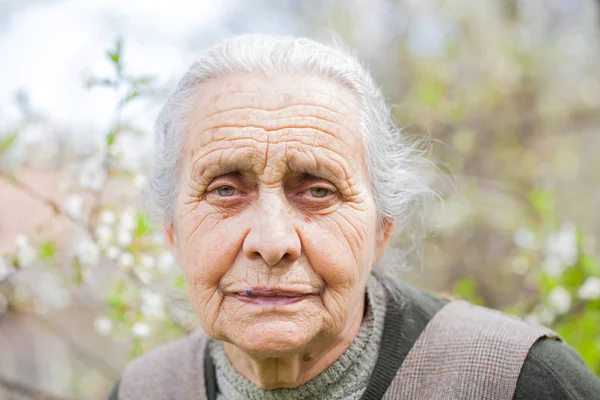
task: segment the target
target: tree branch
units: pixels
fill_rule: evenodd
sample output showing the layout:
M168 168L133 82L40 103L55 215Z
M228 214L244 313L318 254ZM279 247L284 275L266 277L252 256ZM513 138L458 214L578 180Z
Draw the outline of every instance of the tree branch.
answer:
M32 399L39 400L72 400L68 398L55 395L38 388L9 378L0 374L0 385L6 389L11 392L15 392L28 397Z
M65 330L52 323L40 315L32 313L32 315L50 331L55 335L65 341L68 345L82 361L91 366L103 375L109 380L116 381L119 376L119 372L101 357L93 353L81 345Z

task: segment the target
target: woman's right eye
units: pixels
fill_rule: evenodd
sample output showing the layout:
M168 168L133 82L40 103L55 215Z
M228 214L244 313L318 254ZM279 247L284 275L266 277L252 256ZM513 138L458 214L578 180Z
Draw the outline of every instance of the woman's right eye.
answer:
M224 185L219 187L216 190L219 195L223 197L230 197L234 195L235 193L235 188L231 187L233 186Z

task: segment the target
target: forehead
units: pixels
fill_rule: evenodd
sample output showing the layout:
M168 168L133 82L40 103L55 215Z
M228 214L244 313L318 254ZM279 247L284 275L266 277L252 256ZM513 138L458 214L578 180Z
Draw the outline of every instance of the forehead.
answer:
M312 157L343 159L351 164L364 164L363 144L359 127L360 108L356 97L349 89L330 79L305 75L285 75L269 77L248 74L214 78L203 84L198 91L196 100L189 119L184 145L192 159L196 160L213 156L221 162L234 154L239 158L245 159L248 164L265 166L268 160L256 160L263 147L267 155L270 147L273 151L284 151L284 157L288 162L300 153L312 152Z

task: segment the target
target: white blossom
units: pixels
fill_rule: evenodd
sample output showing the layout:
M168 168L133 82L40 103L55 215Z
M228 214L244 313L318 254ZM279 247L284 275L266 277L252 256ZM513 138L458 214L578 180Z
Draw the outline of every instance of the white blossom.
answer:
M8 263L6 262L4 257L0 256L0 282L7 278L7 277L9 273Z
M163 304L163 300L161 296L148 290L143 290L141 295L142 299L142 303L140 308L143 315L148 318L162 320L165 316L164 308Z
M135 272L139 279L145 284L150 284L152 281L153 276L152 275L149 271L145 270L141 270L137 269Z
M107 335L112 331L113 325L111 320L105 317L97 317L94 321L94 327L96 331L97 332L102 335Z
M535 234L530 230L526 228L520 228L515 231L513 236L513 240L516 246L524 250L528 251L534 249L535 245Z
M581 299L588 300L600 299L600 278L596 277L589 277L579 289L578 294Z
M176 264L176 261L174 257L171 252L167 251L165 251L159 256L157 264L158 269L161 273L165 274L169 273Z
M134 185L137 189L142 189L144 186L147 180L146 176L142 175L136 175L133 181Z
M79 182L82 187L92 189L90 190L99 191L103 187L108 177L107 173L102 164L103 162L100 157L96 157L90 159L82 166L79 177Z
M548 302L551 307L555 310L557 314L564 314L570 310L572 301L570 293L565 289L563 287L557 286L549 293L548 298Z
M104 209L101 213L99 217L99 220L101 224L106 225L113 225L116 221L116 216L114 212L110 210Z
M547 257L542 261L541 268L545 273L551 276L558 276L562 274L566 268L566 265L560 262L557 258L551 257Z
M116 260L119 256L121 252L120 252L119 248L113 245L111 245L106 249L106 253L105 253L108 258L112 260Z
M129 252L123 252L118 258L118 263L121 267L126 268L132 267L134 263L134 259L133 255Z
M151 332L151 328L148 324L144 323L137 323L132 326L131 331L133 336L139 338L141 338L149 336Z
M120 225L122 229L130 231L134 230L137 226L137 220L136 213L134 209L129 208L122 213L120 217Z
M117 233L117 242L122 246L127 246L131 244L133 240L133 236L130 231L119 229Z
M556 312L552 309L548 308L544 308L538 313L539 319L539 323L543 325L549 325L553 323L556 318Z
M551 235L547 238L545 251L547 259L553 259L552 263L560 263L562 267L567 267L572 265L577 261L578 253L576 231L575 226L571 223L567 223L562 225L560 230Z
M80 263L84 266L92 267L97 265L99 261L100 257L100 250L97 244L90 240L86 239L79 242L76 247L75 252L76 256Z
M19 263L20 267L26 267L30 266L36 261L37 257L37 252L30 244L28 239L24 234L18 235L16 240L17 252L17 256Z
M154 257L149 254L145 254L141 256L140 261L141 265L146 268L148 269L152 269L155 265L156 263Z
M98 244L102 249L106 248L113 242L114 236L112 229L106 225L99 225L95 231L96 240Z
M83 211L84 201L83 197L77 194L70 194L65 200L65 212L71 217L76 219L80 219L83 215Z

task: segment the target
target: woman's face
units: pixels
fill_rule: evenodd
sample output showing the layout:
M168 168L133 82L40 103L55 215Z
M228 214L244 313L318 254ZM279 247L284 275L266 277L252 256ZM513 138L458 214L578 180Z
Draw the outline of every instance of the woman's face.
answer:
M379 233L375 205L370 191L359 128L357 101L349 90L326 79L299 75L268 79L254 74L214 78L200 87L184 138L175 219L166 231L174 253L183 268L190 298L204 330L212 337L232 343L244 351L267 357L273 357L296 353L319 341L340 336L352 323L362 318L365 285L373 264L382 253L389 238L387 234Z

